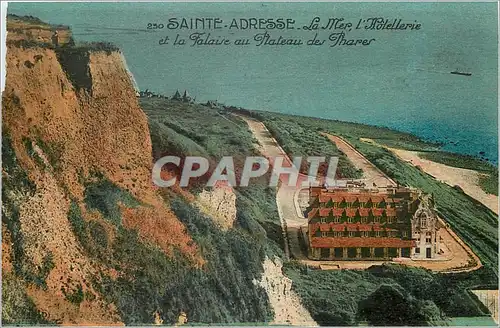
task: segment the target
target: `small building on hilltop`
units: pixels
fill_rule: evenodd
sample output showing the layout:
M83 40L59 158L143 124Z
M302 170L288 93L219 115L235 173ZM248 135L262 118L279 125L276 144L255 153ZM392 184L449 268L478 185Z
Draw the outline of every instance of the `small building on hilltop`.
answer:
M176 90L175 94L172 96L172 100L174 100L181 101L182 99L181 94L180 96L179 90Z
M386 260L398 257L417 258L434 258L439 251L439 230L440 226L434 208L433 200L414 189L397 187L380 189L354 188L338 188L310 187L309 192L309 205L308 220L309 258L317 260Z

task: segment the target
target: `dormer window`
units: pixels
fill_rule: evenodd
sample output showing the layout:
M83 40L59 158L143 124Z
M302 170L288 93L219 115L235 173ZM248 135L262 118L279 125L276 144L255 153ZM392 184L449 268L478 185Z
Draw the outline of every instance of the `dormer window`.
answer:
M422 228L426 228L427 226L427 218L423 217L422 219L421 217L421 226Z

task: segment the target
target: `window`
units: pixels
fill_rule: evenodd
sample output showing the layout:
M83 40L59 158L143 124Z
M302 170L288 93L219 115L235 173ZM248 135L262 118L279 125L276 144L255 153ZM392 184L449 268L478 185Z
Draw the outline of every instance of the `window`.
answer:
M322 217L324 218L321 218L321 223L326 223L326 218Z
M424 216L421 220L421 226L422 228L426 228L427 226L427 220Z
M369 231L363 231L362 233L362 237L369 237Z
M431 237L426 237L426 243L431 243L432 239Z
M351 231L350 233L349 231L349 237L354 237L355 236L355 232Z
M407 231L403 231L402 233L403 237L406 237L404 238L408 237L408 232Z
M339 217L335 217L334 220L335 223L339 223L340 222L340 218Z
M380 217L375 217L374 220L375 223L379 223L380 221Z
M420 254L420 249L418 246L415 250L416 255L417 254Z
M380 231L376 231L376 237L380 237Z
M362 217L361 220L362 223L366 223L367 222L367 218L366 217Z
M326 232L321 232L321 236L323 237L327 237L328 235L328 233Z

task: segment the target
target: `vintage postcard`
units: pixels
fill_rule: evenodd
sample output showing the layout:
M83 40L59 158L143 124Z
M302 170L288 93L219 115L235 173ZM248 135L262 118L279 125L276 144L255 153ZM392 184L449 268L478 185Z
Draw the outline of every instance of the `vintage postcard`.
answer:
M259 3L11 2L3 6L2 99L2 324L7 325L152 326L156 325L403 326L498 326L498 4L493 2L448 3L388 2Z

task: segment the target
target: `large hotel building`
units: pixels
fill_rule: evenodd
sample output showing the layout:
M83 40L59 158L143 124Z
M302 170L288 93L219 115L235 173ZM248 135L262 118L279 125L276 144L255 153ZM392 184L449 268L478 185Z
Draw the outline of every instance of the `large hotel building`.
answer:
M440 225L434 210L434 202L431 196L424 196L415 189L405 188L380 188L375 189L361 188L339 188L311 187L309 191L308 226L309 258L319 260L385 260L397 257L404 257L417 259L434 258L439 251L439 231Z

